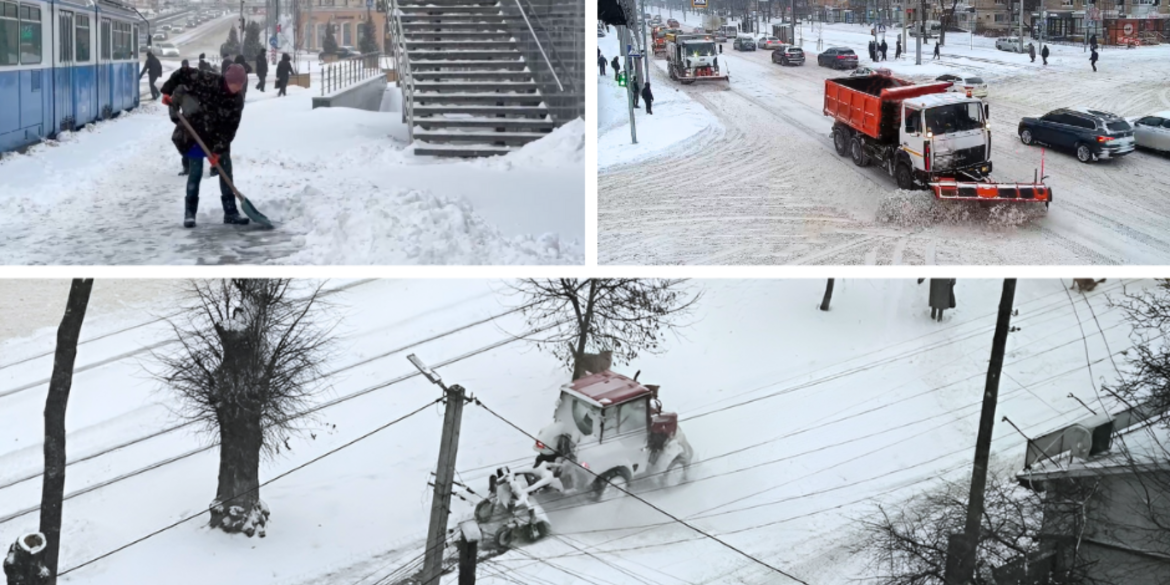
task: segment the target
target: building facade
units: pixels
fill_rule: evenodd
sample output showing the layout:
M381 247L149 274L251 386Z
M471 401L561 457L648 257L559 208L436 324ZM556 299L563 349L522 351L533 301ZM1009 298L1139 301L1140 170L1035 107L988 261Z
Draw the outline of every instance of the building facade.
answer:
M388 30L386 24L386 14L375 10L373 3L362 0L302 0L298 7L298 24L302 50L323 51L327 28L331 26L338 45L360 48L366 22L372 19L377 37L375 41L379 51L385 52Z

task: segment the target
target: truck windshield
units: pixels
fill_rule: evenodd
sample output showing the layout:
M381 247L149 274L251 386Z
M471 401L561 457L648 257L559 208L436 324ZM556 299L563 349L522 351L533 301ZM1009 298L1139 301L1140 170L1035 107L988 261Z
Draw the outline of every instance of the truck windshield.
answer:
M981 107L975 103L959 103L930 108L926 110L925 119L927 130L935 134L943 134L973 130L980 128L982 124L981 119Z
M715 55L715 44L712 42L700 42L698 43L688 43L686 46L687 53L696 57L706 57Z
M598 408L571 396L572 404L572 417L579 431L586 436L592 435L594 428L594 421L598 419L599 412Z

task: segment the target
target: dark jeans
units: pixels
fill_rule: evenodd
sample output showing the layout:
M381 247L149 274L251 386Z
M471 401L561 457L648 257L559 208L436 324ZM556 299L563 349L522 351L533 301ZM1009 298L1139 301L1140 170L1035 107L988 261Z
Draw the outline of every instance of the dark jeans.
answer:
M155 85L158 78L151 77L149 80L149 85L152 97L152 99L157 100L160 95L160 91Z
M222 170L219 180L222 206L226 215L233 215L238 213L235 203L234 195L224 179L222 174L227 173L228 178L232 178L232 164L229 154L220 155L219 164ZM186 196L189 203L193 203L196 208L198 204L200 185L203 173L202 158L193 158L188 161L189 172L186 190Z
M646 100L645 102L646 106L646 110L647 114L652 114L652 100Z
M261 92L265 91L265 77L259 77L259 83L257 87Z

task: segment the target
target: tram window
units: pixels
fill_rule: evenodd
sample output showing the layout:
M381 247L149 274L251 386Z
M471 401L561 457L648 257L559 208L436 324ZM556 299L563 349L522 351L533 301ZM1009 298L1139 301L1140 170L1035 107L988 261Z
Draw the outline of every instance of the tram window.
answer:
M76 62L89 62L91 49L90 44L91 37L90 32L90 21L88 16L77 14L75 24L75 34Z
M139 44L139 30L137 25L133 25L133 31L132 42L129 48L131 52L131 56L135 54L134 51L136 51Z
M16 4L7 2L0 2L0 66L11 65L17 65L19 61L18 45L19 31L18 9Z
M37 64L42 62L42 33L41 10L33 6L21 5L19 10L20 16L20 34L19 38L20 48L20 64Z
M100 37L101 49L100 56L101 60L106 61L111 60L111 23L109 19L103 19L101 23L101 33Z

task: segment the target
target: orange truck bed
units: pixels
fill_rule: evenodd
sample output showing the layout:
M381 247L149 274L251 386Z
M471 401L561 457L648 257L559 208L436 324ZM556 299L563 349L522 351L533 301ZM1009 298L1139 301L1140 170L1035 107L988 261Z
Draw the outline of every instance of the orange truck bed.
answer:
M914 85L908 81L884 75L873 75L825 80L825 93L823 113L874 139L882 139L883 127L896 129L901 108L891 106L898 104L905 99L929 94L945 92L951 82ZM883 115L895 118L883 125Z

